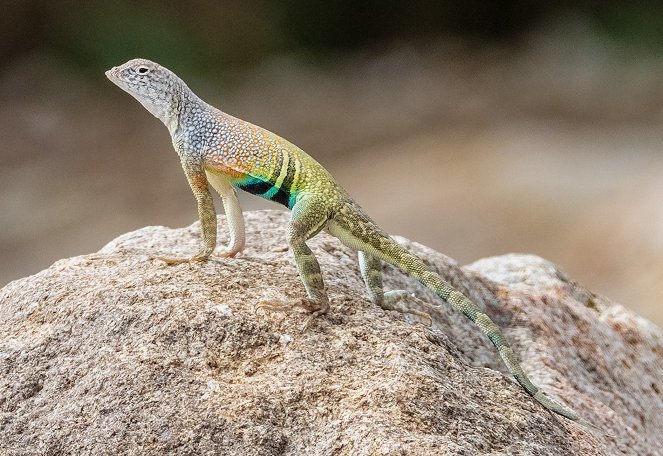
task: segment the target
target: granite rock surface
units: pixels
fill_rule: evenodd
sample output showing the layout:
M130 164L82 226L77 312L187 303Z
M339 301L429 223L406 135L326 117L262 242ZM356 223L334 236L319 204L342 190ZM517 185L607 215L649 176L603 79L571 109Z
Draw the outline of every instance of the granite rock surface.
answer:
M120 236L96 253L62 260L42 272L10 283L0 291L0 455L140 454L211 455L611 455L616 454L655 455L663 446L663 331L656 326L574 282L552 264L533 255L509 255L483 259L462 268L446 256L402 238L396 238L477 303L501 326L528 374L540 387L605 431L595 433L545 410L508 376L493 346L468 319L455 313L413 279L385 265L385 289L407 288L429 303L441 304L430 329L415 318L382 310L367 299L354 253L324 233L308 242L320 262L332 302L330 313L317 319L305 333L300 330L308 316L301 312L270 312L256 306L264 300L295 300L305 294L284 237L288 214L277 210L246 213L248 245L241 257L166 267L151 255L191 255L200 243L198 223L183 229L148 227ZM219 217L220 242L227 240L225 218Z

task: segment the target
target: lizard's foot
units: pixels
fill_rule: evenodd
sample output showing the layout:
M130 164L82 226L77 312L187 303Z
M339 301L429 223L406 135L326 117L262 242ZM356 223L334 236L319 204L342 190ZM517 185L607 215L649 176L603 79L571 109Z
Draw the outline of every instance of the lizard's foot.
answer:
M256 309L263 308L270 311L282 311L289 312L293 311L296 307L300 307L311 313L305 324L302 328L302 332L306 331L310 326L313 320L319 316L327 313L330 307L328 299L320 300L316 300L308 298L301 298L287 301L276 300L262 301L255 306Z
M155 256L151 258L153 259L165 262L168 266L180 264L185 263L190 263L207 260L209 257L209 255L196 255L189 258L168 258L159 256Z
M414 315L422 319L427 326L432 326L432 318L429 313L417 309L417 307L422 308L430 308L433 307L418 298L412 293L411 293L406 290L395 290L384 293L383 301L379 303L380 307L386 310L391 310Z
M234 250L228 250L222 251L217 254L216 255L223 258L234 258L237 254L242 252L242 250L238 250L232 249Z

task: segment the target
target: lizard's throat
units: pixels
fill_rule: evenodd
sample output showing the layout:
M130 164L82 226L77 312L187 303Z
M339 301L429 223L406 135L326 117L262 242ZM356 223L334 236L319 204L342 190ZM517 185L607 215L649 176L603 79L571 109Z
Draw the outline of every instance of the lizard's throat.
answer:
M153 103L148 100L143 101L139 99L142 105L153 115L164 123L171 133L177 128L178 122L178 117L177 113L174 109L161 105Z

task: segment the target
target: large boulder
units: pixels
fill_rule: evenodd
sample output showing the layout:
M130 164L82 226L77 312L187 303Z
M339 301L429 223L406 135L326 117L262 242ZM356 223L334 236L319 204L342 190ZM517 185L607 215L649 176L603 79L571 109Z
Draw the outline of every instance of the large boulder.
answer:
M165 266L151 255L191 255L200 243L199 224L182 229L149 227L123 235L94 254L61 260L38 274L11 283L0 291L0 455L226 454L231 455L457 455L654 454L663 447L663 333L659 328L573 282L551 263L532 255L508 255L485 259L462 268L443 255L401 238L397 240L425 259L439 273L478 304L501 326L530 377L542 388L604 431L597 433L549 412L532 399L507 373L494 347L472 322L455 312L412 278L385 265L385 289L406 288L438 307L432 328L412 317L382 310L367 299L354 253L324 233L308 242L320 261L332 303L331 311L302 332L307 315L300 312L269 312L256 304L273 299L297 300L305 294L284 236L288 214L276 210L246 213L248 245L243 255L233 259L216 257L204 263ZM226 240L226 219L219 217L220 241Z

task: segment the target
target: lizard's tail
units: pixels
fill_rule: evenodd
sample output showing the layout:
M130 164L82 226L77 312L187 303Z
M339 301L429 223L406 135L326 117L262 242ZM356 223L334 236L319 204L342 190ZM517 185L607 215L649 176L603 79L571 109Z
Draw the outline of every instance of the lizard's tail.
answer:
M357 237L343 233L338 237L350 245L394 265L406 273L412 275L443 300L447 302L456 310L461 312L476 324L495 346L509 371L523 388L537 401L547 409L583 425L596 429L595 426L581 418L576 414L554 401L533 384L521 367L513 351L507 342L497 325L468 298L442 279L439 275L433 272L417 257L399 245L376 227L371 227L371 236L366 236L363 241Z
M594 425L581 418L576 414L550 398L528 378L498 326L468 298L445 281L437 274L429 270L420 259L410 254L405 255L401 255L384 259L400 269L416 278L439 297L450 304L454 309L461 312L476 324L498 350L500 356L510 372L521 386L537 401L547 409L578 423L596 429Z

